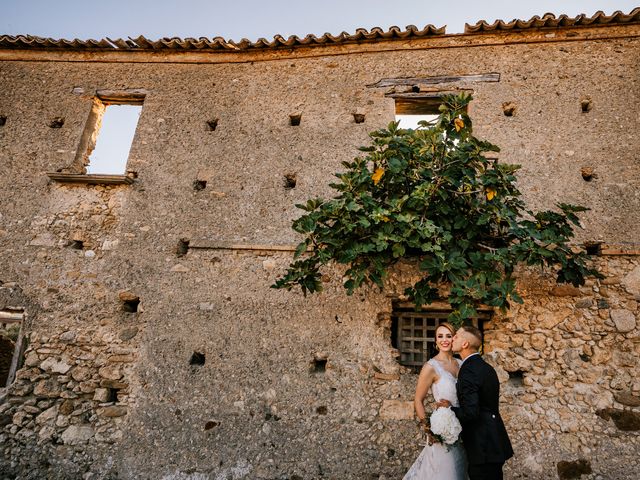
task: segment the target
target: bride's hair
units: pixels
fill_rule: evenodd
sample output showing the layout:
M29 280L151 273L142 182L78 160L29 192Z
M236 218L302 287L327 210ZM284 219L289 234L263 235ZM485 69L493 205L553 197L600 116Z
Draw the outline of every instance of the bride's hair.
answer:
M455 327L451 324L447 322L442 322L437 325L436 330L441 327L443 327L447 329L451 332L452 335L455 335L456 331Z

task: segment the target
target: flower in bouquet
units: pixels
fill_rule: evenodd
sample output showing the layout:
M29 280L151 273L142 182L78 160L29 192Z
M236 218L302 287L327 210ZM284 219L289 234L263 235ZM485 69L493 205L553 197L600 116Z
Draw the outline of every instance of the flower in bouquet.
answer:
M432 414L430 418L431 431L441 442L450 445L454 444L457 441L462 429L461 425L454 412L449 408L437 408Z

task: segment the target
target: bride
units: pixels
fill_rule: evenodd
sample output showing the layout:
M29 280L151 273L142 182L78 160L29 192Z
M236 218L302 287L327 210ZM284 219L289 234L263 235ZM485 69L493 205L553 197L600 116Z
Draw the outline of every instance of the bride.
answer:
M426 431L429 441L415 462L402 480L466 480L466 456L462 445L459 441L452 445L445 445L433 441L429 431L428 419L423 403L430 389L436 401L443 399L449 400L453 406L459 406L456 391L456 380L461 361L454 358L452 352L452 340L455 333L454 327L445 321L438 326L435 333L437 354L424 365L419 376L414 401L416 414L422 426Z

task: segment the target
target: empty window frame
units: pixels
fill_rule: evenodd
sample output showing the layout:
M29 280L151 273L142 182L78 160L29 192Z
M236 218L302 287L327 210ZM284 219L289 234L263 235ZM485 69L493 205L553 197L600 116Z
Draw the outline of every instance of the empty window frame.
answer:
M395 119L400 122L400 128L413 129L422 128L418 123L421 121L433 122L439 116L439 107L442 101L440 96L431 96L429 97L399 97L395 98Z
M8 308L0 311L0 387L9 386L15 378L16 371L22 366L24 347L24 341L22 329L24 317L24 313L22 309L14 309Z
M416 310L414 305L407 303L395 302L393 306L391 336L392 346L400 352L399 364L409 367L418 372L427 360L436 354L435 345L435 331L440 323L445 322L452 310L443 308L431 308L424 306L420 311ZM484 321L490 319L490 311L481 311L476 318L472 319L472 324L482 330Z
M82 166L82 172L91 175L125 175L127 170L127 162L141 112L144 99L144 94L123 91L100 95L95 97L86 127L80 145L76 162Z

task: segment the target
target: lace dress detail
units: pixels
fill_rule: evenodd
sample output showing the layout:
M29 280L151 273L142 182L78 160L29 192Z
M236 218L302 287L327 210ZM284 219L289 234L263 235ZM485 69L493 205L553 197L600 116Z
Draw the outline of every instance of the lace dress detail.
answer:
M439 443L425 446L417 459L402 480L467 480L466 469L466 456L461 443L457 441L456 445L446 446ZM431 391L436 401L443 399L449 400L453 406L459 406L456 390L456 377L446 370L438 360L432 358L427 363L433 367L438 377L438 381L432 384ZM459 366L461 361L457 360Z

